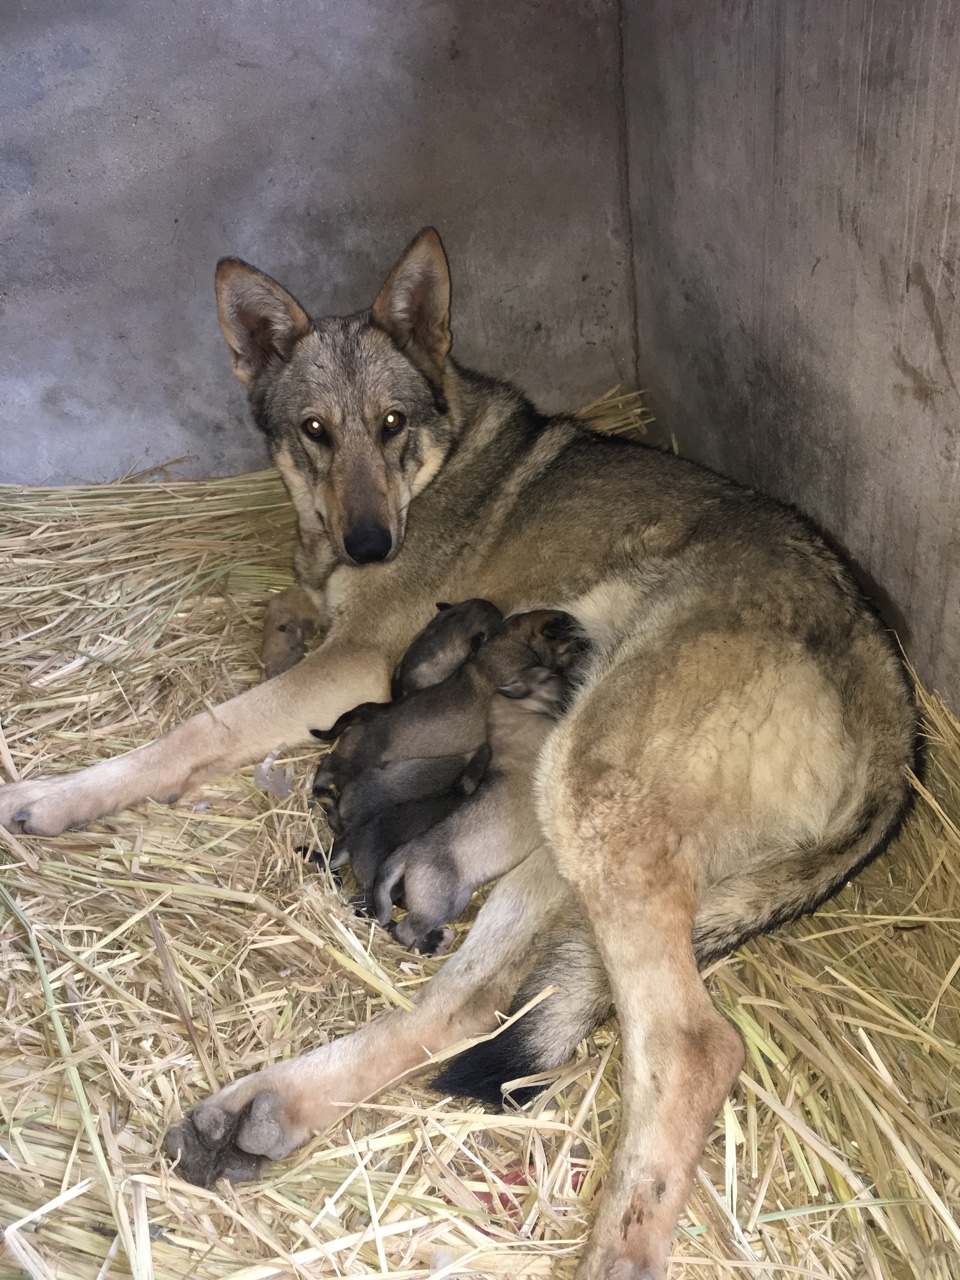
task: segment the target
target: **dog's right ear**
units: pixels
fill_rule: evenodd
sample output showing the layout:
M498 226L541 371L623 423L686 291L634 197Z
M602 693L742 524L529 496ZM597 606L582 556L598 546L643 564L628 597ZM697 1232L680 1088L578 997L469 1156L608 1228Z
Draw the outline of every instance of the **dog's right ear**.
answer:
M450 281L448 264L439 235L432 227L421 231L408 247L383 286L372 308L371 317L375 325L386 332L396 344L434 385L442 388L444 367L451 344L449 321L450 299Z
M310 331L311 323L307 314L297 301L269 276L238 259L224 258L218 263L216 271L216 291L219 322L227 344L234 374L249 389L271 358L288 359L296 342Z

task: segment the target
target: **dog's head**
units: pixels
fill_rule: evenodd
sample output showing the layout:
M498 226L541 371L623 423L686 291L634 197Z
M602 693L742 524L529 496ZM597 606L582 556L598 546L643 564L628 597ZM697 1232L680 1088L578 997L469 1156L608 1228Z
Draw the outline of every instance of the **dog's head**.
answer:
M369 313L314 322L290 294L264 273L234 258L218 263L216 282L219 318L236 376L247 388L255 420L267 436L271 452L293 499L304 533L326 531L336 557L346 564L361 565L392 560L402 544L408 503L434 477L452 444L448 383L450 279L445 254L437 232L428 227L413 241L389 276Z

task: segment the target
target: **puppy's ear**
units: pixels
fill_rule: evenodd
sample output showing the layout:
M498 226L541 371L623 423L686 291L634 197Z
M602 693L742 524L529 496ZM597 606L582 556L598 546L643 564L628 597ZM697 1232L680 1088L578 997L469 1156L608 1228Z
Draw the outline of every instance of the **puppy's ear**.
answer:
M471 636L469 644L471 653L477 653L486 641L487 637L485 633L481 632Z
M373 323L388 334L395 343L436 387L442 388L444 367L452 340L449 326L450 280L448 264L439 235L432 227L421 231L408 247L390 274L377 297L371 312Z
M443 612L448 610L453 607L450 603L442 602L437 602L436 605L438 612Z
M572 615L558 612L556 616L549 619L542 627L541 633L546 640L553 642L571 638L572 632L576 624L575 620Z
M516 679L506 684L498 687L498 693L510 699L520 699L528 696L531 691L529 684L520 679Z
M234 374L249 389L272 358L289 359L296 342L308 333L311 327L309 316L295 299L267 275L237 259L225 258L218 263L216 274L217 309L220 326L226 340Z

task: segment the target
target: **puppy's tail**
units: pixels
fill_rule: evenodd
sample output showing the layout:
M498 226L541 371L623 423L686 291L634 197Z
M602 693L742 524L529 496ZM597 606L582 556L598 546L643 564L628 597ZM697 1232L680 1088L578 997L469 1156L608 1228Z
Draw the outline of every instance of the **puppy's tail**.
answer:
M458 1096L476 1098L493 1106L504 1106L504 1082L559 1068L571 1058L578 1043L611 1016L612 1000L607 978L586 923L569 918L563 925L554 928L541 943L541 958L520 988L509 1010L513 1014L550 985L559 988L501 1034L470 1049L452 1061L432 1083L433 1089ZM509 1096L520 1105L532 1098L543 1086L526 1086L511 1090Z

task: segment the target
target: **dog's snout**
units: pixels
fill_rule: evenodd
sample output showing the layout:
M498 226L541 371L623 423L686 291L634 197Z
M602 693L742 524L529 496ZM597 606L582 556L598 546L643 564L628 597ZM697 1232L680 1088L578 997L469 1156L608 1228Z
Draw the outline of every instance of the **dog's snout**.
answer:
M359 526L351 531L344 537L344 547L348 555L358 564L382 562L388 557L392 548L392 537L388 529L378 525Z

